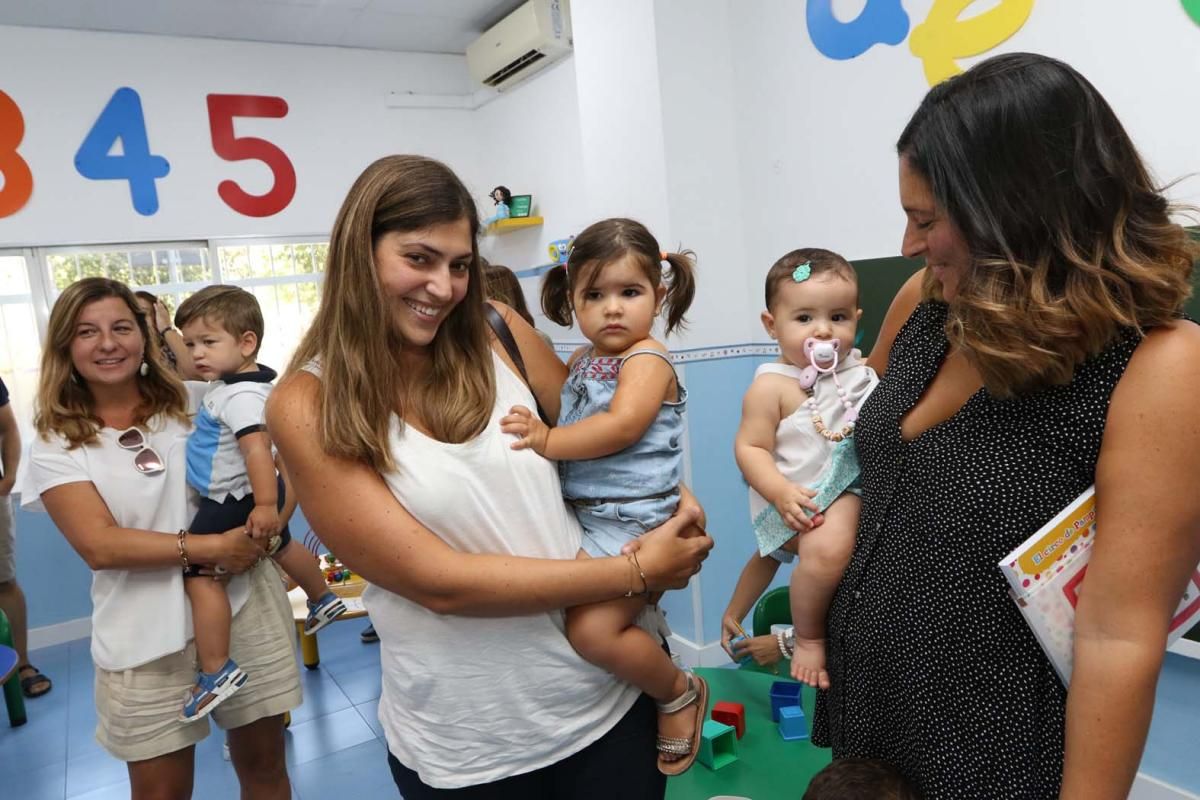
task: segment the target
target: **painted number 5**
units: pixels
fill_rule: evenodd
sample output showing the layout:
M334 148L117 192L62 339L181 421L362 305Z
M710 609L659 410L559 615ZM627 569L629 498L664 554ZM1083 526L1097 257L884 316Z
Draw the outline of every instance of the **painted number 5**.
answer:
M248 193L232 180L223 180L218 187L218 194L231 209L246 216L263 217L274 215L287 207L293 198L296 190L296 172L288 157L279 147L264 139L253 137L237 137L234 132L234 117L282 118L288 114L287 102L279 97L245 95L209 94L207 98L212 144L215 153L226 161L259 160L273 172L274 181L272 186L265 194L257 195Z

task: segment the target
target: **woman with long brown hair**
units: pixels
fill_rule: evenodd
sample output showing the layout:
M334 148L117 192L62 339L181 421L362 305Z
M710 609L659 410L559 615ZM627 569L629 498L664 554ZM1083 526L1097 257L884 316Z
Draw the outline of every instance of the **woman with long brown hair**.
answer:
M92 654L96 674L97 740L110 754L127 763L133 798L192 796L195 744L208 735L209 721L185 722L179 718L180 704L194 682L196 661L182 573L192 563L218 578L229 574L228 594L234 614L230 650L239 663L250 662L256 678L212 714L219 725L227 730L231 756L245 798L288 798L290 790L284 758L283 715L301 702L289 608L275 569L258 563L265 553L241 528L209 536L190 536L186 529L197 509L185 479L185 444L203 384L184 385L160 360L154 336L131 291L123 283L103 278L85 278L67 287L53 306L42 362L30 469L22 496L26 506L43 505L62 534L93 570Z
M488 327L476 239L480 222L470 193L444 164L419 156L391 156L371 164L350 189L333 228L320 310L268 406L267 425L289 469L307 520L341 559L371 584L365 601L381 640L382 688L379 710L396 783L406 800L443 796L444 791L473 787L472 796L495 798L657 798L665 789L656 761L654 702L576 655L563 633L562 608L685 585L713 544L707 535L684 536L699 513L689 496L681 513L642 539L639 551L625 556L577 560L580 527L563 501L556 466L533 452L513 450L498 421L515 405L541 406L555 418L566 368L521 317L500 305L512 351Z
M908 219L902 252L926 264L894 300L870 360L884 378L863 409L855 437L862 465L863 503L857 545L829 613L831 689L819 701L813 740L833 745L834 757L877 756L898 765L929 798L1125 798L1134 779L1145 740L1170 620L1200 555L1200 498L1193 486L1200 464L1200 326L1180 319L1196 252L1116 116L1095 87L1071 67L1042 55L1012 54L991 58L930 90L899 139L900 198ZM1067 691L1007 592L998 562L1094 483L1099 525L1075 617L1074 668Z

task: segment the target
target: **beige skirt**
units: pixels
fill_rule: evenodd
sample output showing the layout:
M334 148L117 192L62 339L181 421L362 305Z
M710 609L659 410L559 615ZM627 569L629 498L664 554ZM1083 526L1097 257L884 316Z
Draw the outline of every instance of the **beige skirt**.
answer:
M210 733L209 716L223 729L237 728L263 718L280 715L300 705L302 696L295 651L295 628L278 569L270 559L264 559L250 574L250 594L242 609L232 618L230 655L248 676L246 684L207 717L189 723L178 720L185 698L197 679L197 663L194 642L182 650L133 669L118 671L95 669L95 698L98 720L95 739L116 758L126 762L150 759L189 747L204 739Z

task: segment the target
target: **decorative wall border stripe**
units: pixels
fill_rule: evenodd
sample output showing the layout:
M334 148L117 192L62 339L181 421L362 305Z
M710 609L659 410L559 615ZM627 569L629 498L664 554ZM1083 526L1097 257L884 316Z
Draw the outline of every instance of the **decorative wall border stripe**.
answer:
M755 356L778 356L779 352L778 346L774 344L761 344L747 343L743 344L720 345L704 348L672 350L671 355L672 361L679 364L703 361L719 360ZM555 342L554 349L558 353L567 357L585 342Z

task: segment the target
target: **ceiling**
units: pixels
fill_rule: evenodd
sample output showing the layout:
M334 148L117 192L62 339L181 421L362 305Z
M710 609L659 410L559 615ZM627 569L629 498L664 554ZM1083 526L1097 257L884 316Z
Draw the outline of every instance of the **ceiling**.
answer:
M0 25L27 26L335 46L410 52L461 53L481 33L522 4L523 0L1 0Z

